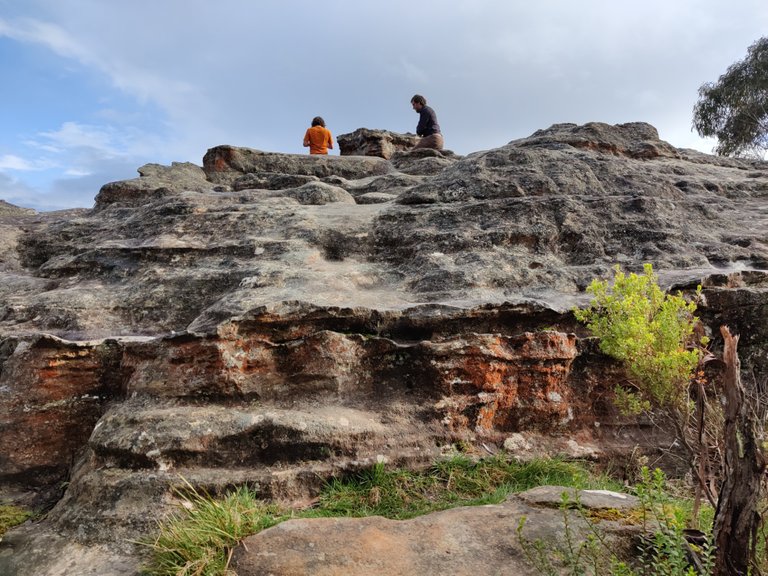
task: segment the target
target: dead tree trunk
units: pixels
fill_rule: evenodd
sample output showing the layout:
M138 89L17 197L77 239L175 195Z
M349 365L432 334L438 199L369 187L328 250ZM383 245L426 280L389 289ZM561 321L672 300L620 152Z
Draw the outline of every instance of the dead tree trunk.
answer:
M724 339L723 360L725 364L724 383L725 402L724 455L723 482L719 496L714 525L714 540L716 547L715 572L716 576L746 576L750 565L755 557L757 534L760 522L758 503L766 462L759 443L759 433L762 425L757 416L758 412L759 394L747 394L740 380L740 363L737 352L738 336L732 335L727 327L723 326L720 331Z

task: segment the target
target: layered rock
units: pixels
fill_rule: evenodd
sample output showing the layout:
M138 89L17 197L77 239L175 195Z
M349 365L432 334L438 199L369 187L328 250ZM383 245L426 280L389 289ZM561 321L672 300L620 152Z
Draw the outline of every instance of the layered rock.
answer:
M389 159L397 152L410 151L421 139L415 134L401 134L383 130L371 130L364 128L360 128L349 134L339 135L337 139L341 155L376 156Z
M703 282L706 304L701 311L716 338L720 322L740 333L745 373L766 376L765 331L768 252L768 170L764 163L718 158L669 146L648 124L560 124L496 149L461 157L444 150L392 151L390 158L360 155L300 156L224 146L209 149L200 167L187 163L139 168L140 178L104 185L93 209L42 214L0 211L0 409L0 495L36 504L56 504L41 524L13 531L0 546L0 572L24 575L23 563L34 556L38 574L56 574L53 558L43 562L35 550L66 558L78 554L103 571L113 554L116 575L133 573L139 552L127 542L149 532L174 501L171 488L187 482L215 493L246 483L268 498L299 500L314 497L325 479L383 461L413 467L427 465L456 442L485 451L506 448L522 455L556 453L598 458L630 452L638 442L653 451L663 433L640 421L621 421L610 403L611 389L623 376L617 366L600 355L570 314L571 306L587 301L583 289L594 277L608 277L616 263L632 271L651 261L666 285L689 289Z

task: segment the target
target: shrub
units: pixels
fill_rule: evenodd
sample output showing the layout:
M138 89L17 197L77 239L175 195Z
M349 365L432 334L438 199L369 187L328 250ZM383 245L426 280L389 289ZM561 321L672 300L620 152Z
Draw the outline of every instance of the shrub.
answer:
M660 289L651 264L645 264L642 276L632 273L626 276L617 265L612 287L605 281L594 280L586 290L595 297L588 308L574 310L575 317L586 325L592 334L599 338L602 352L624 363L633 380L634 392L618 386L616 391L617 403L626 413L637 413L655 406L686 411L688 399L688 385L701 358L702 347L708 343L705 337L695 341L694 329L698 320L694 315L696 303L685 299L681 293L674 295L666 294Z

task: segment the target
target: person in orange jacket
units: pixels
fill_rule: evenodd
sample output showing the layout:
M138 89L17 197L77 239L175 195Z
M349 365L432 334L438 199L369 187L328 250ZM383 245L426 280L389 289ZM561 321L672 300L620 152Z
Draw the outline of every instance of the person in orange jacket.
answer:
M307 129L304 137L303 146L310 148L310 154L320 154L327 155L329 149L333 149L333 141L331 133L325 126L323 118L318 116L313 119L311 128Z

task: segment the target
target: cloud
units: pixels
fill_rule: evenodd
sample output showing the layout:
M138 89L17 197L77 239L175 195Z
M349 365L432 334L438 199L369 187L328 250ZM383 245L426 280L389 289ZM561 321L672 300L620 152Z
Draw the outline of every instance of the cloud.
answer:
M322 115L335 135L364 127L413 132L417 120L408 102L414 93L424 94L437 111L449 148L461 154L497 146L558 122L651 122L670 143L711 150L690 132L691 111L701 83L715 79L768 28L768 5L762 0L678 0L652 0L636 5L596 0L573 3L523 3L498 0L392 0L381 4L346 0L276 2L182 0L111 2L96 0L28 0L10 5L0 23L0 35L30 46L42 47L57 58L49 67L51 77L67 66L93 94L82 110L59 115L24 136L32 155L12 146L0 147L8 166L39 165L36 154L60 167L56 179L91 190L94 184L66 176L118 175L104 170L149 162L200 161L206 149L222 143L282 152L303 153L301 139L313 116ZM48 111L58 108L52 94ZM66 92L54 97L66 101Z
M121 154L116 147L116 132L105 126L89 126L70 121L63 123L59 129L52 131L45 131L38 134L41 139L39 147L54 152L61 152L71 149L89 149L98 150L103 157L109 157Z
M90 52L80 44L60 26L31 18L21 18L13 20L0 19L0 35L23 42L42 44L58 54L66 58L73 58L87 64L95 61Z
M137 129L118 129L109 125L88 125L70 121L64 123L55 130L39 132L33 139L26 141L26 145L44 153L43 157L36 161L38 165L49 167L58 166L66 176L81 176L90 175L96 172L104 172L105 168L119 167L122 173L126 164L140 162L147 156L161 156L162 140L157 135L149 134Z
M138 167L151 161L159 161L161 144L157 139L157 135L147 134L139 130L125 129L121 130L109 125L92 125L66 121L56 129L37 133L23 144L36 156L31 160L12 155L0 156L0 169L5 171L0 192L7 196L6 200L21 206L44 210L92 206L94 198L102 185L108 182L136 177Z
M23 206L29 206L36 199L41 197L40 191L35 189L6 173L0 172L0 199L3 199L12 204Z
M29 182L0 171L0 198L19 206L28 207L43 211L83 207L87 208L93 205L94 199L103 185L111 181L128 179L137 177L137 164L134 158L122 159L116 158L95 162L91 165L90 172L66 171L47 181L44 189Z
M35 169L33 163L14 155L5 155L0 157L0 170L11 170L26 171Z

